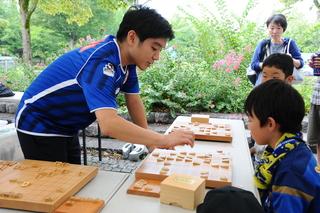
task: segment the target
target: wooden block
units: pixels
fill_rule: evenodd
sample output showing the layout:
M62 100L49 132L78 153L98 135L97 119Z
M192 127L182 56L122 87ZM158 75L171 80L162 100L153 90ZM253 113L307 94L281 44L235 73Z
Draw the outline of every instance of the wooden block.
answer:
M169 176L163 181L161 182L160 189L160 202L166 204L178 206L189 210L193 210L201 203L204 198L205 194L205 179L201 178L174 173Z
M160 185L161 181L157 180L143 179L136 179L127 190L127 193L130 194L140 195L144 196L155 197L160 197ZM137 187L135 186L139 185L141 184L141 187ZM146 181L144 182L146 183L141 183L142 182L142 181Z
M200 123L209 123L209 119L210 117L209 115L193 114L191 117L191 122L193 123L197 123L195 122Z

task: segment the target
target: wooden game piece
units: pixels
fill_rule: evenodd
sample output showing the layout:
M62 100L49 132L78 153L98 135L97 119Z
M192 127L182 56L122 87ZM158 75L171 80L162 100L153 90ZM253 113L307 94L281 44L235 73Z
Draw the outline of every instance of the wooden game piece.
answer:
M181 155L186 155L188 153L186 152L180 152Z
M15 165L19 162L15 161L9 161L11 162L7 165L11 166Z
M74 201L76 201L77 197L73 196L69 198L69 200Z
M176 156L178 154L174 153L170 153L170 156Z
M13 178L9 179L9 182L15 183L17 180L17 178Z
M163 167L162 170L165 171L169 171L169 168L167 167Z
M141 178L138 182L139 184L146 185L147 183L148 182L142 179Z
M83 176L85 173L81 171L78 173L78 176Z
M162 171L161 169L160 174L164 175L168 173L167 171L163 170Z
M21 194L23 193L15 193L11 196L16 199L21 199L23 195Z
M63 162L61 166L64 167L70 166L69 165L69 163L65 162Z
M159 153L153 153L152 155L156 157L159 157Z
M144 186L138 183L137 182L134 186L134 188L138 188L140 189Z
M22 166L21 165L20 170L24 170L28 168L27 166Z
M60 166L62 163L63 162L57 161L54 163L54 166Z
M197 154L194 152L190 152L189 155L195 156Z
M224 176L220 177L220 180L225 181L229 180L228 179L228 177Z
M21 187L27 187L31 185L31 182L25 181L21 184Z
M60 172L63 174L68 174L70 171L71 170L65 169L64 169Z
M52 177L56 174L54 172L50 172L48 173L47 174L48 177Z
M192 163L194 164L192 165L200 165L200 162L196 161Z
M12 192L4 192L3 194L2 192L2 197L9 198L11 195L12 194L14 193Z
M164 163L165 166L171 165L171 163L167 161L165 162Z
M12 168L16 170L20 169L21 165L16 165L16 166Z
M56 190L56 191L60 193L64 192L64 188L61 187Z
M144 190L148 190L149 191L153 189L152 187L147 185L147 186L144 187Z
M69 206L73 206L75 203L75 201L73 201L69 200L71 201L67 201L66 200L65 205Z
M49 196L45 198L45 202L51 202L55 199L54 198L53 196Z
M229 164L220 164L221 168L225 168L228 169L229 168Z
M201 173L200 178L207 179L208 179L208 174L202 174Z
M157 162L163 162L165 160L163 158L159 158L158 157Z
M183 158L181 158L177 157L176 160L177 161L183 161Z
M206 159L202 162L206 163L210 163L211 161L211 159Z
M84 198L84 202L92 202L92 198Z
M185 157L185 162L192 162L192 159L186 158Z
M98 204L100 201L100 199L98 198L93 198L92 203Z
M174 157L168 156L167 159L168 161L173 160L174 160Z

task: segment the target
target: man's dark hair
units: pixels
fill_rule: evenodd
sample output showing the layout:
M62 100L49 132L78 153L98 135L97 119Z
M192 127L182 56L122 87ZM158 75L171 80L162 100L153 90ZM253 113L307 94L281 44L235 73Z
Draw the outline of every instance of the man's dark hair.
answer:
M122 42L126 39L127 35L130 30L134 30L139 38L141 43L142 42L149 38L167 38L170 42L174 37L174 33L171 26L167 20L163 17L155 10L145 6L138 5L128 8L130 9L126 12L120 25L116 36L119 41Z
M271 22L273 22L278 25L279 25L283 28L283 32L285 32L287 28L287 21L286 17L283 14L277 13L275 14L274 14L268 18L266 22L266 26L268 27Z
M285 75L285 78L292 75L293 73L294 66L292 57L284 53L276 53L269 55L263 62L262 69L267 66L268 67L275 67L283 71Z
M305 114L305 108L304 101L302 97L297 90L288 83L282 80L278 79L271 79L259 85L252 90L246 100L244 106L245 113L253 117L253 112L260 122L261 127L267 125L268 121L268 117L272 117L276 123L280 125L279 131L283 133L287 132L292 133L299 132L302 128L302 124L301 124Z

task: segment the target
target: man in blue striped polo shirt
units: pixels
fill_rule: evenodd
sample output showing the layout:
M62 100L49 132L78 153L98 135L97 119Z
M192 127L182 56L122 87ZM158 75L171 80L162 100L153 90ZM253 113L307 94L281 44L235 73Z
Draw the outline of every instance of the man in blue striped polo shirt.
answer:
M59 161L81 164L81 156L78 131L86 127L97 120L102 133L126 142L146 145L151 152L154 148L166 148L170 149L177 145L188 145L193 146L194 140L194 134L190 131L178 131L169 135L163 135L147 130L148 127L144 108L139 93L139 85L136 70L136 66L142 70L146 69L159 59L160 52L165 46L167 41L174 39L174 33L169 23L156 11L147 7L135 6L127 11L120 25L116 37L109 35L105 39L66 53L51 64L40 74L25 92L18 107L15 121L18 135L22 150L26 159L53 161ZM133 124L117 115L117 107L116 98L119 92L124 92L129 113L132 119Z

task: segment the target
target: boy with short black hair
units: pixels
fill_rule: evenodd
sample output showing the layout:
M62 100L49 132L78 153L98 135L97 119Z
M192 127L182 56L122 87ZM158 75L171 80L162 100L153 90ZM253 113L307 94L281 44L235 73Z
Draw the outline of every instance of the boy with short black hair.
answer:
M287 54L283 53L274 53L269 56L263 61L262 70L262 82L275 78L283 80L291 84L294 78L293 73L294 66L292 57Z
M286 82L279 79L271 79L254 88L250 93L245 102L244 109L249 119L249 123L248 127L254 140L260 145L268 145L261 159L255 163L254 179L254 183L260 192L261 202L265 208L265 212L319 212L320 208L320 170L314 157L312 152L301 138L301 123L305 113L304 101L299 92Z
M287 54L283 53L275 53L270 55L263 61L262 70L262 83L274 78L279 79L285 81L291 84L294 78L293 73L294 66L292 57ZM258 160L260 159L264 151L265 147L266 146L261 146L257 145L252 139L253 146L250 148L250 152L252 156L255 155L253 161Z

